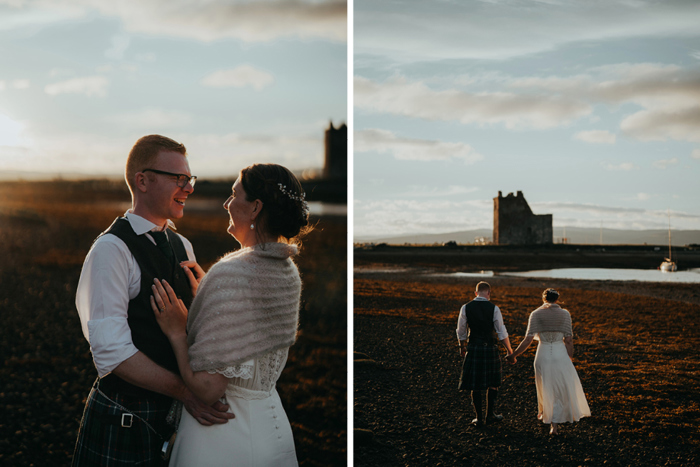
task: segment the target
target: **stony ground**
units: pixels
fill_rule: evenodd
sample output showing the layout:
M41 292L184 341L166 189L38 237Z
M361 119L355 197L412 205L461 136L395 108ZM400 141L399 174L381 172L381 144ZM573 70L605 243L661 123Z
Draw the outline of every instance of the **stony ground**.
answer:
M94 238L121 212L105 209L104 204L80 201L98 199L105 194L80 191L73 193L39 193L30 186L26 192L11 191L8 196L0 189L0 382L0 466L62 466L70 464L85 399L96 376L88 345L82 334L74 300L82 262ZM304 284L299 340L291 349L287 365L278 384L278 389L292 426L300 466L346 465L346 377L346 222L344 217L314 218L318 228L307 238L298 261ZM221 256L238 245L225 231L228 222L222 208L220 216L188 214L178 225L178 230L192 241L200 262L207 268Z
M536 279L492 278L493 300L502 310L514 348L523 337L529 313L541 303L540 294L547 287L556 287L562 294L563 305L572 312L575 336L575 364L593 415L574 424L561 424L559 437L549 436L547 426L536 420L537 401L532 366L536 343L512 366L505 364L498 407L506 420L480 430L469 425L474 416L467 394L456 391L461 365L455 332L458 309L471 292L476 281L428 279L409 273L375 274L356 273L354 287L354 386L355 466L498 466L697 465L700 461L700 364L697 357L700 344L700 298L697 286L557 280L545 283Z

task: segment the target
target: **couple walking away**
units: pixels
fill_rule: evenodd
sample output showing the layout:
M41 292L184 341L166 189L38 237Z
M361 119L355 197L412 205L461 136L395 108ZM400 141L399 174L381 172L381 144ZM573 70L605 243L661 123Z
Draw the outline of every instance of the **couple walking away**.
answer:
M85 260L77 290L76 303L84 335L88 340L99 377L88 396L73 457L73 466L160 466L168 464L178 466L228 465L247 466L298 466L291 427L274 386L286 363L289 347L295 342L302 282L292 258L298 251L295 240L308 229L308 208L298 179L284 167L271 164L258 164L242 169L224 206L230 216L228 231L241 245L241 249L223 256L206 274L196 262L191 242L173 231L172 219L181 219L186 199L194 191L195 177L191 175L184 145L157 134L139 138L127 157L125 177L132 195L132 208L96 239Z
M476 286L475 299L462 306L459 316L457 331L461 355L464 359L458 389L471 392L472 403L477 417L472 422L477 428L503 420L503 415L495 413L495 406L501 379L501 362L497 346L499 341L508 351L507 361L513 365L517 359L529 346L534 338L540 342L535 356L534 365L538 405L538 419L550 426L550 435L558 434L558 424L576 421L591 414L578 376L571 360L573 356L573 337L570 313L558 305L559 294L554 288L543 291L543 305L530 314L526 335L514 352L511 347L500 309L490 301L490 284L481 281ZM486 417L483 413L483 394L486 390Z

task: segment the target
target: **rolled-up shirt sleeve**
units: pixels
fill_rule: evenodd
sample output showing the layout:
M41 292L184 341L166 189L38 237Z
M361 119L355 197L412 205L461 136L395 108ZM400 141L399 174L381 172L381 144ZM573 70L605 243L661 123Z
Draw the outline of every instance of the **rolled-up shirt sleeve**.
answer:
M499 340L503 340L507 338L508 334L505 326L503 321L502 314L497 305L494 310L494 328L497 334Z
M125 244L112 235L106 235L97 240L88 254L84 263L76 295L76 305L81 321L84 336L89 342L95 365L100 377L107 375L122 362L137 353L138 349L134 346L129 326L127 321L129 300L138 294L140 286L132 270L138 267Z
M467 339L468 332L468 328L466 316L466 305L463 305L460 310L458 321L458 325L456 330L457 336L459 340L463 341Z

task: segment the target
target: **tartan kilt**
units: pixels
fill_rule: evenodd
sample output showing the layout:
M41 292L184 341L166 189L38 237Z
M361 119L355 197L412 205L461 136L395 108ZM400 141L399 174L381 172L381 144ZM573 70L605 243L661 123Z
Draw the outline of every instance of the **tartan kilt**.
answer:
M168 439L174 430L167 424L166 420L171 404L142 397L105 393L110 399L149 423L159 433L156 434L137 418L133 416L131 428L121 427L122 410L102 395L94 386L87 400L80 427L72 462L72 467L87 466L120 467L125 466L150 466L164 467L166 463L161 456L161 449L167 435Z
M497 345L468 344L458 387L459 390L485 390L491 387L499 387L501 383L502 375L500 354Z

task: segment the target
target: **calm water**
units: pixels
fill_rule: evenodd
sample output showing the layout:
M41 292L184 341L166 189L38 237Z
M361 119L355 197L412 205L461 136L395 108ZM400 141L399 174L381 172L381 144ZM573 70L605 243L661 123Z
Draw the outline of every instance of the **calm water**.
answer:
M649 282L690 283L700 283L700 269L694 269L669 273L664 273L658 270L626 269L586 268L561 268L563 269L540 270L521 272L497 273L490 271L485 271L466 273L454 273L448 275L454 277L491 277L495 275L540 278L564 279L595 280L634 281Z

